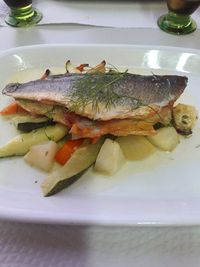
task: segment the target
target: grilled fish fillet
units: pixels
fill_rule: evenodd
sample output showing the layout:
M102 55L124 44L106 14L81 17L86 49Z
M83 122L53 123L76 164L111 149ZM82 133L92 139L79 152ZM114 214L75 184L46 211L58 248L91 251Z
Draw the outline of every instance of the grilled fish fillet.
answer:
M126 73L106 74L78 74L56 75L52 76L46 80L36 80L22 84L16 83L9 84L4 88L3 93L16 99L23 99L50 104L54 104L63 106L80 115L95 120L100 120L121 119L128 118L143 119L152 115L155 111L159 111L163 107L175 102L183 92L187 84L187 77L177 76L156 76L158 75L145 76Z
M22 84L16 83L9 84L3 89L3 93L16 99L22 107L31 112L37 114L41 114L65 124L69 126L74 138L91 137L96 137L107 134L112 134L118 136L133 134L138 135L151 135L155 133L153 126L156 122L168 123L171 119L172 108L174 103L180 96L183 92L187 84L187 77L167 75L163 76L154 75L148 76L138 75L127 73L123 73L111 74L105 73L103 74L76 74L54 75L45 80L36 80Z

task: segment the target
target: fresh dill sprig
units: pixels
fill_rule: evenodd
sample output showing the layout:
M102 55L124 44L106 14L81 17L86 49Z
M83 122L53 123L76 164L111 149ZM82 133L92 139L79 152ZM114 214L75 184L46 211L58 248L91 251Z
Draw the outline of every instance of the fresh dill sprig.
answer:
M129 93L123 92L123 88L120 90L116 90L117 87L120 86L120 81L124 78L128 71L127 70L123 72L102 73L94 74L85 74L79 79L75 82L72 89L71 98L71 105L69 110L75 112L84 112L87 106L91 106L92 110L98 113L100 109L104 109L108 110L122 104L127 102L127 103L131 110L134 110L140 107L145 106L154 112L159 118L162 123L163 119L159 113L159 110L157 110L152 106L145 103L140 99L136 98ZM156 80L159 77L155 76Z
M84 77L75 82L73 91L71 96L72 104L70 110L74 111L79 110L84 111L86 106L91 105L93 110L98 112L100 103L104 105L107 110L112 106L115 106L120 99L121 99L121 95L120 95L113 90L114 84L120 81L128 71L127 69L125 72L121 73L103 74L99 73L94 75L88 74L84 74Z

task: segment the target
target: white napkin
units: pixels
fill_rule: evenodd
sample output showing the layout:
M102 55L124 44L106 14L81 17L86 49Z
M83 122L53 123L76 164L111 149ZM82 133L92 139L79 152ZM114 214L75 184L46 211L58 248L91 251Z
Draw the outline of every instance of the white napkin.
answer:
M84 1L52 0L33 0L33 5L40 10L43 14L43 18L39 24L43 25L46 24L69 23L98 26L127 28L134 27L145 27L156 28L157 19L160 15L167 11L166 2L144 1ZM0 26L6 26L4 19L9 11L3 0L0 0Z

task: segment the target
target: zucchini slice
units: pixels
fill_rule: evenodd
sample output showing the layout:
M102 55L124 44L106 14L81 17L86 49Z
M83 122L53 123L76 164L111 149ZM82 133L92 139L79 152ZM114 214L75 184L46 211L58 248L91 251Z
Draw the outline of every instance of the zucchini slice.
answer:
M97 143L93 144L84 144L73 153L71 157L64 166L56 170L47 176L43 182L41 186L44 196L49 196L53 195L77 181L82 175L96 160L98 154L103 143L103 139L100 139Z
M0 147L0 157L5 157L19 155L25 155L29 150L31 146L50 140L52 140L56 142L63 138L67 133L69 129L65 126L60 124L57 124L53 126L49 126L38 129L29 133L23 133L19 135L18 135L12 139L6 144L4 146Z
M55 122L44 116L36 116L29 114L27 115L18 115L10 116L10 118L9 118L11 121L19 131L24 132L29 132L36 129L51 125L55 125Z
M39 128L45 127L51 125L56 125L54 124L56 123L51 120L46 120L48 121L36 122L30 122L18 123L17 125L17 129L22 132L27 132L27 133Z
M13 124L17 127L18 124L21 123L31 122L33 123L44 122L50 120L47 117L43 116L35 116L31 114L26 114L28 115L13 115L13 116L11 115L9 119L10 119Z

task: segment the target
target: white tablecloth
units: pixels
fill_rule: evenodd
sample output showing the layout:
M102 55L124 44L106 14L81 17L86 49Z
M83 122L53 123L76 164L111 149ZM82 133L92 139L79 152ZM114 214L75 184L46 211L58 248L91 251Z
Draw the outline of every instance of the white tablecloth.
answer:
M200 267L200 227L178 228L165 227L163 228L148 228L100 227L56 226L12 223L2 223L1 221L0 226L1 235L0 240L0 266L3 267L87 267L133 267L169 267Z
M200 267L200 227L148 227L111 227L89 226L69 226L30 224L15 222L8 222L0 220L0 267L85 267L100 267L104 266L115 267L185 267ZM66 41L73 43L77 42L81 43L105 43L107 42L120 43L122 38L124 43L145 44L146 40L151 44L200 48L200 32L196 32L190 36L184 37L177 37L166 34L157 29L156 20L158 13L162 13L163 10L158 11L155 6L164 4L155 2L152 5L148 4L152 14L146 17L146 3L137 4L141 12L136 14L141 18L135 25L144 28L145 26L154 28L147 31L135 29L108 29L92 27L67 25L51 26L40 26L30 29L15 29L8 27L0 27L0 50L4 50L11 47L29 44L61 42ZM70 6L77 4L71 1ZM41 8L44 1L41 0ZM34 3L40 5L39 1Z
M65 23L68 24L78 24L108 27L129 28L136 28L140 27L149 28L157 28L157 18L161 15L167 12L167 7L165 1L150 1L146 0L136 1L111 1L113 0L105 1L87 1L51 0L35 0L33 2L35 7L39 9L43 14L43 19L39 23L40 25ZM4 21L4 18L9 10L3 1L4 0L0 0L0 25L7 26ZM196 20L198 25L200 25L200 12L196 11L193 15L194 19Z

